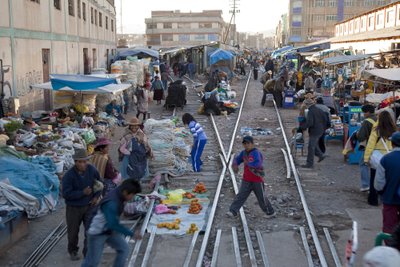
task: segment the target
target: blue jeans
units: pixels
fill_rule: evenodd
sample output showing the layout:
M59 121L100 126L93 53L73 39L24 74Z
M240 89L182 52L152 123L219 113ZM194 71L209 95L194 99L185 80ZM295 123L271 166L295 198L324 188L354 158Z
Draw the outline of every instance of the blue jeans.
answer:
M370 173L368 165L367 166L364 162L364 150L361 155L359 164L360 168L361 176L361 188L366 188L370 186Z
M88 251L84 260L82 263L81 267L96 267L100 264L103 251L105 242L106 243L116 250L116 256L114 262L113 267L121 267L125 266L126 261L129 254L129 247L123 236L120 234L114 232L110 234L94 235L88 234Z
M201 160L201 156L205 146L207 142L207 140L199 140L194 142L191 152L191 159L194 172L199 172L201 171L201 167L203 164L203 162Z

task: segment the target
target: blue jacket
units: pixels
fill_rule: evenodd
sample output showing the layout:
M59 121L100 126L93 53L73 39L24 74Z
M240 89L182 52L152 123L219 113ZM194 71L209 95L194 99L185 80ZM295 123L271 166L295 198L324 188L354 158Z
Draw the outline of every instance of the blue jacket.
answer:
M189 128L193 136L194 140L194 142L196 142L200 140L207 140L207 137L202 127L199 123L195 121L191 121L189 124Z
M122 113L121 112L121 107L118 105L113 106L112 102L111 104L110 102L105 108L106 113L109 115L113 115L113 110L115 109L118 114Z
M100 202L97 212L92 221L89 229L88 233L92 235L104 234L109 233L113 231L127 236L132 236L133 232L123 226L120 222L120 217L123 211L125 201L122 195L122 193L119 187L108 193L104 199Z
M66 205L79 207L89 205L91 200L95 197L100 196L101 192L93 193L89 195L85 195L83 191L88 186L93 189L94 184L95 180L101 180L100 176L98 172L95 167L89 164L83 176L81 176L75 166L66 172L62 180L62 194L65 201Z
M400 197L398 193L400 185L400 148L395 147L393 151L389 153L382 157L380 166L377 169L374 186L378 191L382 191L382 200L383 204L390 205L400 205Z

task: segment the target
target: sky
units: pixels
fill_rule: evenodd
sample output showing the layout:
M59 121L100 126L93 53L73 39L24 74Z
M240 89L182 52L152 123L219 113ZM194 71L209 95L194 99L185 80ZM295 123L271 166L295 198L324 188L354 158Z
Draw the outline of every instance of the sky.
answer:
M223 10L223 17L226 22L230 21L231 15L229 12L232 0L116 0L117 20L117 31L121 32L120 14L121 10L121 1L122 3L122 11L123 33L145 33L145 25L144 20L151 17L151 11L162 10L181 10L181 12L189 12L187 11L198 12L204 10L214 9ZM240 13L237 14L236 19L237 28L239 32L260 33L272 32L278 24L281 15L288 12L288 0L239 0L238 2Z

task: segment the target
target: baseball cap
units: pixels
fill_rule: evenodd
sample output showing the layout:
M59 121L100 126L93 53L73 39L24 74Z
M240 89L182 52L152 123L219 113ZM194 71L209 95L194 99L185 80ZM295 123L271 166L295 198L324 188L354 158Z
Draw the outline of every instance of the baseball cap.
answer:
M243 139L242 143L254 143L254 141L252 137L250 136L245 136Z
M396 132L394 132L391 137L390 139L392 143L399 147L400 147L400 132L398 131Z

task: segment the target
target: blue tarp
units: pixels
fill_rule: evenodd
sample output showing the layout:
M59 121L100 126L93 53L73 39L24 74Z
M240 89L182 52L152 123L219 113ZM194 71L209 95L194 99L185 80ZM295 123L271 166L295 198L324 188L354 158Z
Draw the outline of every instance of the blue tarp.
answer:
M272 52L271 56L274 58L275 58L281 54L294 48L292 47L294 46L287 46L283 47Z
M325 42L327 43L324 43L312 45L305 46L297 48L297 52L302 53L310 52L318 50L322 50L329 49L330 47L330 42Z
M102 78L90 76L80 75L69 75L55 74L51 74L51 83L53 90L58 90L62 88L68 87L74 90L82 91L87 90L94 89L112 84L117 84L116 79L112 78Z
M119 50L116 56L116 60L119 60L126 59L126 57L130 56L147 57L159 58L159 52L155 50L146 48L131 48L133 49L128 48L128 49Z
M210 54L210 64L212 65L218 62L219 61L232 60L234 56L233 55L230 51L225 50L221 49L219 49Z

